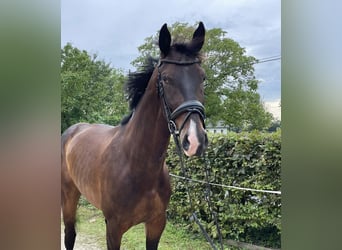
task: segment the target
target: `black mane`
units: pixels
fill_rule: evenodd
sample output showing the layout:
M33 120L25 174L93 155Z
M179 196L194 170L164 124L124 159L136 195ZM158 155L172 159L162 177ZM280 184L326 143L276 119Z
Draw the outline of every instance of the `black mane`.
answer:
M125 90L127 94L127 98L129 102L130 111L131 110L135 109L145 92L145 90L151 77L154 70L155 66L158 61L157 59L150 57L145 61L145 63L137 72L129 73L127 82L126 82L125 86Z
M151 57L148 57L146 60L144 65L136 72L130 73L128 74L128 78L125 85L125 91L127 94L127 99L129 102L129 107L131 111L131 113L122 119L121 124L122 125L126 124L129 121L133 114L134 109L136 108L138 104L145 92L146 88L154 70L155 66L158 61L159 60Z

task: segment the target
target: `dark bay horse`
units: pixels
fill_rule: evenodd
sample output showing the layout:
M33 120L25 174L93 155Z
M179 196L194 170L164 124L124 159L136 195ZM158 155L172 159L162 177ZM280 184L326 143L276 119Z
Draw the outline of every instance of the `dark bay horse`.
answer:
M81 123L69 127L62 135L61 198L65 237L64 242L66 249L73 249L76 235L75 228L75 218L78 200L81 194L96 207L102 210L106 223L106 229L107 249L120 249L122 235L132 226L144 222L146 234L146 249L157 249L160 238L166 223L166 211L171 193L169 175L165 163L166 153L170 138L170 132L175 133L179 136L184 153L189 156L201 155L207 146L207 138L204 126L204 88L203 83L205 76L204 71L200 65L202 57L200 51L204 43L205 31L204 25L201 21L194 33L192 40L188 42L171 43L171 36L166 24L162 26L159 36L160 59L156 66L151 60L142 71L130 74L126 86L132 112L130 116L124 119L119 126Z

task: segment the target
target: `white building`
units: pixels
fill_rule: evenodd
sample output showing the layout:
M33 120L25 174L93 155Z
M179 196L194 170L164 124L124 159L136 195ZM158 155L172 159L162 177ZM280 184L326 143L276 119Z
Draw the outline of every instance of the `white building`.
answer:
M216 124L216 126L211 125L213 124L207 124L206 128L207 132L215 133L226 134L228 133L228 127L223 124L224 123L220 121Z

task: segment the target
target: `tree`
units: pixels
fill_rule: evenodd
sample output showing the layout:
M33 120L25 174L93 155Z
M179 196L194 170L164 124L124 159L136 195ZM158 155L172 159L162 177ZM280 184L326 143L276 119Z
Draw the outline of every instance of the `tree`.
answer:
M273 120L271 123L270 127L266 130L269 132L274 132L278 130L279 129L281 129L281 121L279 120Z
M62 131L73 124L80 122L118 124L122 117L127 111L127 106L123 91L124 77L123 73L117 70L112 68L102 60L98 60L96 55L91 56L85 50L81 51L68 43L61 51L61 101L62 105L61 109Z
M227 33L219 28L213 28L206 31L206 40L202 51L207 55L202 67L206 70L205 98L206 113L209 123L215 124L220 120L226 125L235 130L266 129L270 124L273 116L265 110L260 99L260 95L257 93L258 81L254 75L254 69L253 65L257 62L256 58L246 55L246 51L238 43L231 39L226 37ZM154 35L146 38L144 44L138 47L138 49L141 55L131 63L136 67L141 66L147 56L151 55L155 57L159 56L159 50L156 42L158 37L158 32ZM177 23L171 26L170 30L172 37L176 37L176 40L181 41L190 40L196 26L190 26L185 23Z

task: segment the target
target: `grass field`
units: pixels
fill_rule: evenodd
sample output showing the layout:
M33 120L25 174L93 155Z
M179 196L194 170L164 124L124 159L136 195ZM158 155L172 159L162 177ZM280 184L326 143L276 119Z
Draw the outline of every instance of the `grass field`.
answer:
M80 249L106 249L105 232L105 225L104 218L101 211L89 205L85 206L79 206L77 213L77 233L78 235L76 241L75 248ZM164 231L159 245L159 249L164 250L210 250L211 248L202 235L194 235L187 232L185 228L175 224L173 224L169 221ZM134 227L133 227L123 235L121 249L124 250L145 250L145 238L144 225L140 224ZM64 228L62 223L62 232Z

